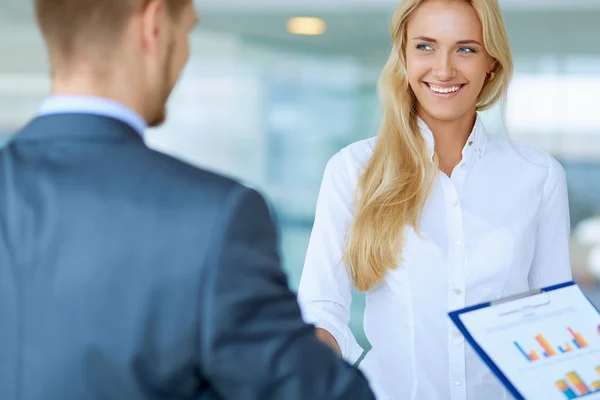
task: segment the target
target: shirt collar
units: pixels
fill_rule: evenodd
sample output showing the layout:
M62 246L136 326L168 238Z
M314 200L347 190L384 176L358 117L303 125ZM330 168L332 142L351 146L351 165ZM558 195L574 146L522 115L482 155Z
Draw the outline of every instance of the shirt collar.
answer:
M480 158L484 156L487 142L487 133L479 115L477 115L473 129L462 151L463 160L467 161L473 156ZM424 121L419 116L418 121L418 125L426 142L430 158L433 159L435 144L433 133Z
M52 96L46 99L42 104L38 113L40 116L58 114L74 113L83 114L92 114L112 118L125 123L132 128L142 137L147 125L146 121L136 112L122 104L115 101L104 98L92 96L65 95L59 96Z

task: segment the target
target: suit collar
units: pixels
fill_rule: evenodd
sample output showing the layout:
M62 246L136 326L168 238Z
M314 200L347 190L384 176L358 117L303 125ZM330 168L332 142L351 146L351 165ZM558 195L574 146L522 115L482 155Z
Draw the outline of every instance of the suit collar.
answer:
M16 135L15 140L55 140L59 139L78 140L84 141L87 140L95 141L102 140L126 140L135 141L143 143L143 139L132 126L116 118L93 114L77 113L55 113L57 114L43 115L35 118L19 132Z
M146 121L138 113L124 105L116 101L106 98L94 96L72 95L56 95L48 98L42 103L39 112L40 116L59 114L90 114L114 118L130 125L142 138L147 125Z

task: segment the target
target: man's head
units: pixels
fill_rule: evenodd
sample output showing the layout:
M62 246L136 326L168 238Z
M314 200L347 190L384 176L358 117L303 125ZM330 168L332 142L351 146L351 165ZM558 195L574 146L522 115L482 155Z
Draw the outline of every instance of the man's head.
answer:
M166 102L189 56L188 34L196 24L197 20L192 0L36 0L36 14L40 28L48 46L55 90L64 94L85 94L109 97L122 102L139 112L152 127L164 122Z

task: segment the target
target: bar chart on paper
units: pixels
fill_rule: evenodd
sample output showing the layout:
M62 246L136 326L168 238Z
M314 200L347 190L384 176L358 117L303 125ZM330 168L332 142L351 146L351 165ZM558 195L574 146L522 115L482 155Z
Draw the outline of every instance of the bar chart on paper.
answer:
M534 349L527 351L515 340L514 344L521 354L530 362L538 361L542 358L549 358L560 354L572 352L572 351L590 346L581 333L575 332L570 326L564 331L572 337L565 341L560 345L554 346L550 344L543 334L536 334L535 339L540 348L538 352ZM600 335L600 325L598 328L598 332Z
M585 397L596 393L600 393L600 364L595 369L597 375L597 379L593 381L588 385L581 377L578 372L574 371L568 372L564 378L556 381L556 385L560 392L564 395L567 400L575 399Z
M504 379L510 383L518 399L569 400L582 398L586 400L600 400L600 314L582 294L578 287L574 286L561 290L549 292L537 298L524 299L520 302L502 304L462 314L461 319L480 348L487 355Z
M553 330L549 329L536 331L529 330L529 338L518 341L513 341L514 349L526 362L529 367L524 366L521 372L526 373L530 371L553 371L555 387L565 400L584 398L600 398L600 353L597 346L600 342L600 326L593 328L581 326L580 330L568 325L563 329ZM593 354L594 348L596 349L595 364L587 364L585 369L581 368L559 372L561 368L561 360L567 361L572 358L580 356L584 358Z

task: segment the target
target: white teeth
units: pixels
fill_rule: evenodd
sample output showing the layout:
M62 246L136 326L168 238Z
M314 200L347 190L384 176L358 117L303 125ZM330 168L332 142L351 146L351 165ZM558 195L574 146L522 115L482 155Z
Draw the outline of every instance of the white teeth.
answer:
M445 94L448 93L452 93L457 91L461 88L460 84L459 86L447 87L448 88L439 87L429 84L430 89L435 92L437 93L441 93Z

